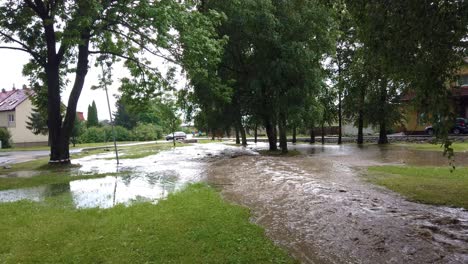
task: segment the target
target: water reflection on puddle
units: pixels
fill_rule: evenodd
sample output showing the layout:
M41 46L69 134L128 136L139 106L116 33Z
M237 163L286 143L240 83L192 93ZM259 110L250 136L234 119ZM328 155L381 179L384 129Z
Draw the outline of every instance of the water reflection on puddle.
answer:
M95 207L108 208L118 204L130 204L136 201L145 201L156 202L170 193L180 189L187 184L200 181L204 178L204 164L207 158L219 156L234 156L240 153L247 154L255 154L254 152L237 147L227 146L223 144L201 144L191 146L181 147L161 152L157 154L138 159L124 159L118 167L111 158L115 155L112 152L90 156L73 161L82 166L71 174L92 174L96 173L103 174L121 172L118 176L109 176L102 178L82 180L78 180L65 184L48 185L30 188L0 191L0 202L11 202L26 199L36 201L44 201L46 198L60 196L71 201L76 208L90 208Z

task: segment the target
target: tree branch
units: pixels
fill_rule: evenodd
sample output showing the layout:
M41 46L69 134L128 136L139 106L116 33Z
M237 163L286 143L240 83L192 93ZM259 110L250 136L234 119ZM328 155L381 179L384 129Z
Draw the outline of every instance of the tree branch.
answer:
M45 62L44 58L39 54L38 53L33 51L30 47L21 42L7 34L4 33L0 31L0 35L1 35L6 38L15 43L19 44L22 48L15 48L15 50L21 50L26 52L33 56L35 60L41 64L44 64Z

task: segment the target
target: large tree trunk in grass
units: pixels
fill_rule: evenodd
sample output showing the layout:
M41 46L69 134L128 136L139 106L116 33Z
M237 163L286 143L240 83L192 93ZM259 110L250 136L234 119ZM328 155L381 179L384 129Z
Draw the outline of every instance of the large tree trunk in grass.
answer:
M287 143L286 126L286 117L282 114L280 114L279 119L279 136L281 152L283 153L287 153L288 151Z
M315 142L315 130L313 129L316 129L312 126L310 129L310 144L314 144Z
M257 144L258 130L258 124L255 124L254 137L254 143Z
M278 150L277 146L277 142L276 129L275 124L272 123L271 120L266 120L265 123L265 127L269 143L269 149L270 151L274 151Z
M338 133L338 143L339 145L342 144L342 104L341 91L339 92L338 113L339 122Z
M240 131L241 139L241 143L243 146L247 146L246 132L244 127L241 123L240 126Z
M357 144L362 144L364 143L363 138L363 127L364 123L363 112L362 110L359 110L358 117L358 131Z
M297 134L297 128L295 125L293 128L292 141L292 142L294 145L297 141L297 136L296 138Z
M238 143L238 144L242 143L243 146L247 146L246 133L245 129L242 123L241 116L239 113L237 120L237 126L238 126L241 138L241 142Z
M235 127L236 142L236 144L238 144L239 146L240 142L239 128L237 124Z
M322 124L321 127L321 144L325 144L325 137L324 139L325 135L325 131L324 124Z
M69 144L76 116L76 108L84 83L88 69L89 43L89 32L81 34L81 39L82 43L78 46L78 58L74 84L68 102L67 109L63 123L60 109L61 105L59 69L62 54L56 52L56 42L53 24L44 25L47 44L48 54L46 69L46 73L48 90L48 124L50 139L51 150L49 164L70 164Z
M385 78L381 81L380 94L380 107L379 112L380 110L379 117L379 137L378 144L388 144L387 132L386 121L386 114L385 110L387 102L387 81Z
M389 143L388 140L386 128L386 122L384 121L382 122L381 120L379 127L379 137L378 144L387 144Z

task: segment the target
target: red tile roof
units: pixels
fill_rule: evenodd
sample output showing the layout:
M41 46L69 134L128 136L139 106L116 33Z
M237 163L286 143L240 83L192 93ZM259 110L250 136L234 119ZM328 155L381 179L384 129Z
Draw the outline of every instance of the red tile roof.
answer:
M77 112L77 116L79 121L84 121L85 120L83 112Z
M0 112L6 111L10 111L14 110L17 106L27 99L28 97L34 93L31 89L20 89L2 92L0 94Z

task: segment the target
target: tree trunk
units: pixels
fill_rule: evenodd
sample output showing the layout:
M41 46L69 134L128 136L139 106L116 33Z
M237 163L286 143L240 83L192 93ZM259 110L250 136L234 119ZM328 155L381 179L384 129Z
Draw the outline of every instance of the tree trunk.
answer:
M386 115L387 95L387 81L384 77L381 82L380 93L380 100L379 127L379 137L378 144L388 144L386 121Z
M76 116L76 108L84 83L88 71L89 41L90 36L89 31L84 31L81 35L81 43L78 47L78 54L77 65L73 87L70 95L64 120L62 125L60 86L60 71L59 69L63 54L62 47L57 54L56 47L56 41L53 23L48 23L44 25L47 47L47 63L45 68L48 88L48 122L49 134L51 141L51 150L49 164L70 164L69 144Z
M325 131L324 124L322 124L321 127L321 143L324 144L325 144Z
M239 113L237 120L237 123L239 130L241 138L241 142L243 146L247 146L246 133L245 129L242 123L241 116Z
M342 144L342 106L341 89L339 92L338 113L339 120L338 135L338 143L339 145Z
M315 129L313 125L310 129L310 144L314 144L315 142Z
M258 130L258 125L256 122L255 126L254 135L254 143L257 144Z
M241 142L242 146L247 146L246 132L245 129L241 123L240 126L240 130L241 138Z
M236 143L238 145L240 145L240 141L239 128L237 124L235 127Z
M287 153L288 151L287 143L286 126L286 117L282 114L280 114L279 119L279 135L281 152L283 153Z
M211 129L212 136L211 140L214 141L215 139L215 129Z
M277 145L277 141L276 130L275 125L270 121L272 120L266 120L265 123L265 127L269 143L269 149L270 151L274 151L278 150Z
M363 136L363 127L364 123L363 112L361 109L358 114L358 131L357 144L362 144L364 143Z
M296 144L297 140L296 135L297 137L297 129L295 125L293 128L292 143L295 144Z

